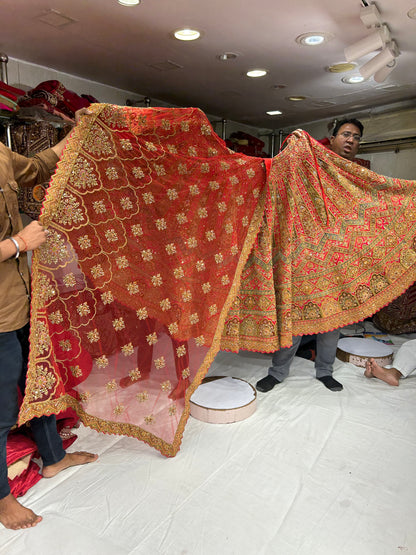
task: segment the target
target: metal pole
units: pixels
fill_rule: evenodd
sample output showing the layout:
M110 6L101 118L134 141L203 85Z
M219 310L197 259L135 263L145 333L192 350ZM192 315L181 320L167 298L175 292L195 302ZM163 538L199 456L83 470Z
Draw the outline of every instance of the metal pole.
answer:
M226 127L227 121L226 119L222 119L221 121L222 125L222 132L221 137L224 141L226 138Z
M8 84L8 74L7 70L8 56L4 53L0 53L0 80L6 84ZM5 131L6 135L5 140L6 140L6 144L10 149L12 144L11 133L11 127L8 121L5 125Z

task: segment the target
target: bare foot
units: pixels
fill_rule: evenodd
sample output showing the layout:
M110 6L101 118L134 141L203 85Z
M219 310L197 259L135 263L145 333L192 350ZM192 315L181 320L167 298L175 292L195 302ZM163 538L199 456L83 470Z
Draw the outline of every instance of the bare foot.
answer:
M54 476L64 469L74 466L86 464L96 461L98 459L98 455L81 451L83 452L79 452L67 453L62 460L54 464L43 467L42 474L45 478L50 478Z
M370 359L366 361L365 367L365 371L364 373L365 377L370 378L374 377L372 373L372 363L373 359Z
M402 375L397 369L393 368L385 368L380 366L374 359L370 358L366 365L365 373L366 377L375 377L383 381L392 386L398 386L400 378ZM371 375L367 375L367 366L368 364L369 370L368 370Z
M37 515L31 510L24 507L14 498L12 494L0 499L0 521L6 528L15 530L33 527L41 521L42 517Z

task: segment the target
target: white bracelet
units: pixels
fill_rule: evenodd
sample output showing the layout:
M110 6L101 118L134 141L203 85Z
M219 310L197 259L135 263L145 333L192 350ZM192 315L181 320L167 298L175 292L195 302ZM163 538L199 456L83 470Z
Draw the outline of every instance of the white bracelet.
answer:
M20 252L20 248L18 243L17 240L12 237L9 237L9 238L14 244L16 248L16 254L14 258L16 259L19 258Z

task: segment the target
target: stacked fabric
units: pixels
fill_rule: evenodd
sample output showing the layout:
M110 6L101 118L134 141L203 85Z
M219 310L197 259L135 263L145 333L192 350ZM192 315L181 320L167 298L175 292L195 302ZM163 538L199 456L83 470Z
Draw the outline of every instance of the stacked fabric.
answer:
M24 95L25 91L11 86L1 81L0 82L0 109L5 110L9 112L15 112L19 109L18 102L17 103L19 97Z

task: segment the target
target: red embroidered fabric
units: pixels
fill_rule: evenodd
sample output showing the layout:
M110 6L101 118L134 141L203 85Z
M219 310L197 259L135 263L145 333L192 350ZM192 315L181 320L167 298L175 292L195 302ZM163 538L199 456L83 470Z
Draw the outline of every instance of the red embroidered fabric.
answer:
M268 181L263 160L230 152L214 133L206 117L197 109L138 109L95 104L92 115L83 119L73 132L51 184L41 218L49 230L48 240L34 256L30 359L26 395L20 414L20 422L72 406L85 424L104 432L130 435L143 440L167 455L176 455L189 413L189 398L202 379L219 348L273 351L292 342L291 336L326 331L367 317L402 293L414 281L415 183L385 178L335 155L304 134L289 141L289 146L273 160Z

